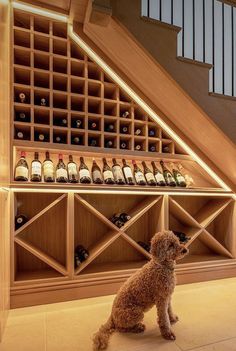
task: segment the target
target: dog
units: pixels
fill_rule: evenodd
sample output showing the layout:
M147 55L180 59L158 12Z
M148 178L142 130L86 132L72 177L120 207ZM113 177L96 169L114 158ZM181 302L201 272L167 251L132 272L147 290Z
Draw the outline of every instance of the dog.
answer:
M188 249L182 244L172 231L164 231L155 234L151 241L151 260L129 278L119 290L114 300L110 317L105 324L101 326L98 332L94 335L93 342L93 351L103 350L107 348L110 335L115 331L122 332L140 333L145 330L145 326L142 322L144 317L144 313L156 304L159 327L162 337L168 340L175 340L176 338L171 328L171 324L176 323L179 319L173 312L171 304L171 296L174 290L176 283L174 269L175 261L182 258L188 253Z

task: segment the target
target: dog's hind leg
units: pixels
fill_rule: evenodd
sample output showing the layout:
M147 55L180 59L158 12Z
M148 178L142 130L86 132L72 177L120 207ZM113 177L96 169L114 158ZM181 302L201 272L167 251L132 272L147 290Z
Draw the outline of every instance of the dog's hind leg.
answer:
M141 323L144 317L143 309L138 307L132 307L134 308L130 308L124 309L118 308L115 310L113 310L113 318L116 328L117 331L125 333L125 332L140 333L144 331L145 329L145 325Z
M158 317L158 321L160 330L163 337L164 338L170 340L175 340L176 338L174 333L172 332L170 322L168 311L168 307L169 303L168 299L160 297L161 298L158 298L156 302Z

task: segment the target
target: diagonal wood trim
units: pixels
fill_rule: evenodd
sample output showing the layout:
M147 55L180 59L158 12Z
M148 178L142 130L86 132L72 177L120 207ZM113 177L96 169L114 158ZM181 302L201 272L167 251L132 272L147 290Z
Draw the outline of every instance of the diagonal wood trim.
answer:
M119 228L116 226L100 212L94 207L85 200L80 196L77 194L75 194L75 199L77 200L93 214L105 224L109 227L114 231L119 231Z
M64 199L67 195L68 194L66 194L61 195L61 196L46 207L33 217L27 222L17 230L16 230L14 235L17 236L29 226L35 221L47 212L52 208L55 206Z
M15 237L15 243L16 243L35 256L57 271L63 275L67 275L67 271L66 270L62 265L52 258L46 254L41 250L37 248L31 244L29 244L24 240L18 237Z
M232 254L217 240L205 229L203 229L204 235L201 236L200 239L205 245L209 247L214 251L219 253L225 256L229 257L233 259L234 258Z
M116 230L117 231L111 231L102 237L100 241L98 241L96 245L90 250L90 254L88 258L76 269L75 270L75 275L79 274L82 270L83 270L98 256L109 246L119 237L120 237L121 233L120 232Z
M121 236L134 248L147 258L149 259L151 258L151 254L144 249L130 237L130 236L123 232L122 234L121 232Z
M190 214L175 200L170 196L169 198L170 202L174 207L175 209L175 213L177 213L181 214L185 217L188 218L193 225L197 227L202 228L202 227L198 221Z

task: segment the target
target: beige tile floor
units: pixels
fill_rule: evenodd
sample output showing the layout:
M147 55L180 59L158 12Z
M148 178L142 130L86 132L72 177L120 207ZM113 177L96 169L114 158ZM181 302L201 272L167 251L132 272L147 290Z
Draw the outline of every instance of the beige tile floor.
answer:
M142 334L113 334L107 351L194 351L236 351L236 278L180 286L176 286L173 303L176 312L180 318L180 322L173 327L178 339L173 343L162 339L156 325L156 313L154 308L145 315L146 331ZM91 351L91 336L106 319L109 314L113 296L102 297L34 307L18 309L10 311L9 317L3 340L0 346L0 351Z

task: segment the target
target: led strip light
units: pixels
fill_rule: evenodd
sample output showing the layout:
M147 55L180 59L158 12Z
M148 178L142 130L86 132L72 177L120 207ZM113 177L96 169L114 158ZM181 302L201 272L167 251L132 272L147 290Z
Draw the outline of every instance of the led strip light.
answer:
M24 4L23 3L14 1L12 4L14 9L15 8L29 12L59 20L60 21L67 22L68 24L68 33L72 40L76 42L88 55L92 59L125 91L143 110L167 132L170 136L174 140L198 163L225 191L232 191L224 181L202 160L181 138L162 120L160 116L151 109L130 87L126 84L124 80L119 77L105 62L105 61L98 56L76 33L74 33L72 24L69 24L68 21L68 16L59 14L52 11L44 10L35 6L32 6Z

